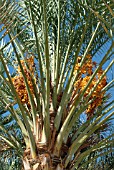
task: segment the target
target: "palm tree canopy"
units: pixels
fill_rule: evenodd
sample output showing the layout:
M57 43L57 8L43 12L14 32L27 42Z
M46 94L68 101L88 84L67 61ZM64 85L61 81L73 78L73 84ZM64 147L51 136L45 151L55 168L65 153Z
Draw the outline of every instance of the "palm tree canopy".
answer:
M106 76L112 73L114 62L113 57L114 53L113 49L114 45L113 36L113 19L114 15L113 11L114 5L113 0L106 1L104 0L100 1L96 0L92 1L88 0L33 0L17 0L0 1L0 143L0 151L3 157L9 152L9 155L13 153L23 160L24 169L31 169L31 167L42 169L55 169L59 170L68 169L88 169L96 167L95 163L101 158L105 161L105 154L110 158L113 153L114 135L111 130L114 112L114 99L109 96L114 85L113 72L110 79Z

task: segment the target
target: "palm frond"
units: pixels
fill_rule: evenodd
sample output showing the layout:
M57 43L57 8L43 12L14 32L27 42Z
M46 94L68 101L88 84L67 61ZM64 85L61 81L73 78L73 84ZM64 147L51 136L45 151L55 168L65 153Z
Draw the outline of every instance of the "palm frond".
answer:
M101 158L109 152L113 154L113 134L104 136L103 133L108 132L108 128L111 124L113 117L114 102L112 98L109 99L110 90L114 85L114 80L107 82L106 76L113 66L114 62L112 58L114 45L113 38L113 4L112 0L107 2L103 0L101 1L96 0L92 1L86 0L79 1L71 0L38 0L29 1L26 0L22 1L7 1L0 4L0 25L0 67L0 120L1 136L0 140L5 141L4 145L7 146L7 144L14 150L18 151L22 154L22 146L24 146L24 162L27 158L30 166L32 159L38 159L37 154L40 158L43 151L44 156L47 150L51 156L54 168L61 167L68 169L78 169L89 168L95 166L92 162ZM15 139L18 132L22 133L21 140ZM94 61L95 56L99 55L98 62ZM82 115L84 115L84 124L81 119ZM41 157L41 165L37 166L42 166L43 162ZM12 125L16 127L13 131ZM23 144L20 146L19 140Z

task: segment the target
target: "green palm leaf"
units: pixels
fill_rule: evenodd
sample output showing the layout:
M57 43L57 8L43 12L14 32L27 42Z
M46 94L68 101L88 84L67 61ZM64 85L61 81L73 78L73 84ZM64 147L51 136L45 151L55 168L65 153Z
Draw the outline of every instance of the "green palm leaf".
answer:
M4 141L2 145L12 149L17 152L22 160L25 169L49 169L79 169L96 167L94 162L108 154L108 152L113 153L113 133L104 136L103 139L101 137L103 133L108 131L108 127L112 124L114 112L114 102L112 98L109 98L109 94L114 85L113 79L106 84L106 74L112 69L114 64L113 55L113 49L114 45L113 38L113 1L104 2L104 0L100 1L96 0L92 1L85 0L81 1L67 0L62 1L58 0L37 0L29 1L25 0L23 1L1 1L0 6L0 65L0 118L1 122L0 127L0 141ZM79 85L75 87L75 84L81 79L81 84L86 77L90 77L84 86ZM92 73L88 73L88 66L84 66L92 61ZM104 81L105 83L99 93L99 95L95 95L98 88ZM102 96L100 104L92 105L100 98L98 96ZM97 65L94 61L94 58L99 55ZM91 112L87 113L87 109L91 106ZM84 122L82 122L82 115L85 115ZM76 70L77 63L81 66ZM13 130L12 124L15 125L15 130ZM87 59L90 53L92 57ZM102 67L106 68L102 72ZM94 81L94 86L90 86Z

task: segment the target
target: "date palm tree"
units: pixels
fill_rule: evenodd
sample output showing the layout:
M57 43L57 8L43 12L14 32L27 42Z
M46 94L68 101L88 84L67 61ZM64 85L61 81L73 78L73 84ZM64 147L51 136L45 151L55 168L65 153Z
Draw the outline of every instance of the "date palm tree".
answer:
M91 161L98 160L103 154L103 156L113 152L113 138L114 134L109 134L107 129L112 122L114 111L114 102L112 98L109 100L110 89L114 86L114 80L107 79L106 75L112 68L114 63L113 56L113 49L114 45L113 38L113 6L114 8L113 0L106 1L104 0L100 1L96 0L92 1L88 0L32 0L34 1L26 0L21 1L11 0L0 1L0 42L0 95L0 152L5 153L6 149L11 154L17 155L22 161L24 170L66 170L72 170L76 169L81 170L89 167L89 163L94 167ZM102 135L105 131L106 135Z

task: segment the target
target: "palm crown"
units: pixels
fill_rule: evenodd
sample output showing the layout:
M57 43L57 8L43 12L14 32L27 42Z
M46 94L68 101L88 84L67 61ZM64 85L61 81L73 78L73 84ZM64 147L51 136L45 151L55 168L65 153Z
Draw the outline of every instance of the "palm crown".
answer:
M1 82L0 93L0 102L1 118L0 129L1 151L13 149L23 161L24 169L43 169L47 170L55 169L59 170L68 169L78 169L90 168L89 166L96 167L90 160L92 154L92 160L96 160L99 156L112 154L113 147L113 134L103 136L103 132L106 131L113 115L113 100L106 102L109 97L108 92L113 86L114 80L108 82L106 75L113 65L114 61L112 59L114 42L112 34L113 30L112 24L113 12L113 2L110 0L108 3L104 1L100 2L98 0L92 1L56 0L52 1L51 0L25 1L6 1L1 3L1 16L0 20L1 28L1 39L0 62L1 66L0 75ZM93 59L96 54L100 56L103 49L105 54L101 59L99 64ZM105 70L101 67L108 61L110 61ZM81 118L83 114L85 117L83 122ZM106 45L110 47L105 49ZM15 125L13 130L12 124ZM3 42L6 38L6 43Z

